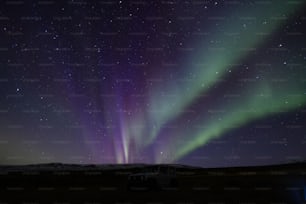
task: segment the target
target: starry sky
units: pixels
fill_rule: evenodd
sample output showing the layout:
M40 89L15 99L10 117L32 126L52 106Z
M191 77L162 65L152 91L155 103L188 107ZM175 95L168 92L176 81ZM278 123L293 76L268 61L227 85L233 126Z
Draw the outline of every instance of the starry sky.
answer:
M207 167L262 165L306 160L306 3L302 0L281 0L259 1L250 0L180 1L146 1L142 0L120 1L107 0L93 1L78 0L50 1L34 0L24 1L2 0L0 7L0 164L24 164L58 162L84 164L175 163Z

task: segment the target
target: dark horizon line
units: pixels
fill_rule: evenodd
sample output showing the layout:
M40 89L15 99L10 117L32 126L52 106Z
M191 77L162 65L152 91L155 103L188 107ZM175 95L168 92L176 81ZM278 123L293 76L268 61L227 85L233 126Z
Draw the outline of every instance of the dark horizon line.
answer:
M14 167L41 166L72 166L89 167L93 167L114 166L142 166L140 165L147 166L152 166L159 165L163 166L163 165L189 168L202 169L212 169L219 168L217 169L228 168L238 168L259 167L266 167L281 166L302 164L306 164L306 160L303 160L299 161L295 161L283 163L276 163L270 164L256 165L236 166L220 166L210 167L196 166L177 163L121 163L123 164L109 163L100 164L94 163L86 163L82 164L78 163L68 163L56 162L44 163L16 164L0 164L0 168L3 167Z

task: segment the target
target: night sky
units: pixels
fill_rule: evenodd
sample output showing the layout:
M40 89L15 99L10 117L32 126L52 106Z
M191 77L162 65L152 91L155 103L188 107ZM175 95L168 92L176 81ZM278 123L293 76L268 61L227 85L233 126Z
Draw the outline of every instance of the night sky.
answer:
M176 163L207 167L261 165L306 160L306 2L302 0L240 1L138 1L78 1L69 0L57 1L20 1L2 0L0 7L0 164L21 164L59 162L84 164L157 163Z

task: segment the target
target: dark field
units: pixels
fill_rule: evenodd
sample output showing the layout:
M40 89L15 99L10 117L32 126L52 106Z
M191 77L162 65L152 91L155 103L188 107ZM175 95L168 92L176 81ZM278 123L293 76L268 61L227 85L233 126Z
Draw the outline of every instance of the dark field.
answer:
M306 203L305 199L306 175L306 165L302 163L259 167L223 168L216 168L206 169L175 165L178 186L174 187L155 189L140 189L128 190L128 175L142 171L145 165L82 166L54 164L26 166L2 166L0 172L0 203L12 203L16 202L27 203L181 203L285 203Z

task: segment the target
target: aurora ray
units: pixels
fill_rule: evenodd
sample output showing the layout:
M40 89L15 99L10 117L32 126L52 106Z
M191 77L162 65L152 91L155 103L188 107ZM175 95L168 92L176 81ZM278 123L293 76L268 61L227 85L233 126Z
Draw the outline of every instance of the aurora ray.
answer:
M156 154L157 162L171 162L176 161L198 148L206 144L211 140L220 137L233 128L238 128L258 119L284 112L288 112L306 106L306 96L304 93L306 85L303 76L305 76L304 65L300 63L299 69L295 70L294 74L290 76L290 72L288 70L288 66L281 70L278 66L273 69L278 69L278 73L272 70L265 74L265 78L261 80L254 85L249 85L239 99L239 103L234 103L227 105L221 121L212 120L206 121L204 116L202 121L202 125L206 124L204 130L197 132L190 128L191 136L180 135L178 138L184 138L188 137L188 140L182 143L177 139L171 143L166 143L156 150ZM171 157L163 158L158 152L166 152L168 151L175 151L174 155ZM286 81L280 84L273 82L274 79L280 77Z
M228 1L224 0L206 1L145 1L141 2L125 1L110 2L88 1L81 3L66 1L55 1L47 6L38 0L10 4L6 0L0 3L1 42L0 77L0 163L6 164L45 163L56 162L102 164L172 162L201 166L261 164L262 160L252 159L260 147L263 154L274 156L269 162L287 161L286 157L297 155L306 158L305 111L306 81L305 77L306 47L306 34L305 1L285 0L258 1L250 0ZM242 157L236 164L221 159L230 151ZM286 140L284 144L269 146L272 137L276 141ZM212 158L210 164L199 158L203 155ZM240 142L248 139L255 142L251 145ZM270 128L257 128L263 123ZM226 142L219 146L221 140ZM292 125L298 128L287 128Z
M151 113L149 121L153 121L156 125L156 129L151 134L149 139L144 142L148 143L152 142L157 135L162 126L182 113L186 108L191 103L201 94L208 90L224 76L228 73L229 66L237 63L249 55L263 44L268 37L272 35L279 27L285 23L287 18L301 5L297 4L290 4L285 1L272 1L264 7L255 5L249 9L241 9L233 11L230 18L226 18L220 26L225 29L216 29L210 33L209 38L201 43L195 42L200 45L197 54L190 55L188 62L184 65L183 69L176 78L181 78L178 76L191 76L187 73L194 73L189 79L184 82L170 81L163 83L158 87L154 87L151 91L150 103L152 104ZM248 29L244 29L240 21L243 16L247 23L250 19L255 22L255 25L251 25ZM213 40L219 42L216 47L212 47L209 42Z

